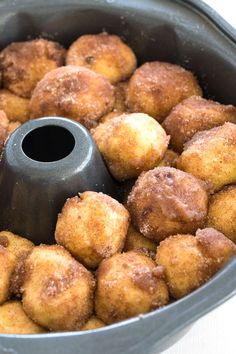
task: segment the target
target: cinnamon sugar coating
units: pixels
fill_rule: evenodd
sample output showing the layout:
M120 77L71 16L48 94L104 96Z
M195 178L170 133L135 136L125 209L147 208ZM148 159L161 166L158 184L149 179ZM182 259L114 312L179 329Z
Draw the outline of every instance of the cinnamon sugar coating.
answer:
M86 266L90 268L96 268L103 259L123 250L126 235L129 223L129 215L124 206L114 199L109 196L102 193L87 191L73 198L68 199L63 208L61 214L59 214L55 233L56 241L70 251L72 255Z
M0 52L0 67L3 73L3 86L15 94L25 98L30 98L36 85L44 76L48 72L60 66L64 65L65 51L63 47L58 43L42 39L35 39L35 40L23 42L13 42Z
M229 105L224 105L214 101L204 99L199 96L193 96L186 99L177 105L166 118L163 123L162 126L171 137L171 145L177 152L183 152L184 144L192 138L196 132L210 129L228 122L236 123L236 107Z
M95 295L95 310L98 317L108 324L120 321L142 313L145 313L158 308L167 304L169 300L168 290L163 277L163 269L159 272L155 263L147 256L138 252L131 251L129 252L115 255L101 262L97 272L97 287Z
M189 234L183 235L180 234L169 237L160 243L160 245L157 249L156 261L164 267L167 282L170 293L175 299L178 299L193 291L202 285L228 262L232 256L236 255L236 247L233 242L229 240L222 234L216 230L207 227L206 229L198 230L195 236Z
M142 171L145 171L154 168L162 159L167 149L169 139L161 125L148 115L141 113L137 113L129 114L127 113L101 123L92 133L94 139L97 144L99 149L107 164L110 171L115 178L120 181L138 177Z
M38 324L51 330L57 331L72 330L78 330L89 318L92 314L93 310L93 294L95 283L92 274L81 264L74 259L63 247L56 245L48 246L42 245L35 248L26 260L25 265L26 271L25 280L22 287L23 295L23 306L24 310L29 317Z
M200 227L204 226L206 221L208 202L208 193L207 186L200 180L191 175L170 167L159 167L142 174L137 180L128 198L127 206L131 216L132 221L138 230L145 236L158 242L171 235L178 233L193 233Z
M114 103L114 89L107 79L100 75L84 67L66 66L54 70L50 72L40 81L35 89L30 102L30 106L31 118L35 118L47 116L58 116L70 118L79 122L89 128L96 126L99 119L104 115L112 110Z
M212 227L223 233L223 234L236 243L236 185L227 186L217 193L211 196L209 203L207 226Z
M183 153L180 156L177 163L178 168L206 181L211 183L214 191L218 190L228 184L236 183L236 124L228 122L223 125L201 132L196 133L191 140L186 143Z
M121 38L115 35L110 35L106 33L99 33L101 34L89 35L84 35L80 37L74 42L72 44L68 50L66 58L66 64L69 65L83 66L105 76L112 84L128 79L136 67L136 58L134 53L131 48L124 43Z
M184 99L191 96L198 95L202 96L202 91L196 79L192 73L179 66L163 62L155 61L153 62L145 63L136 70L130 80L128 85L127 96L127 105L130 111L147 113L158 121L162 122L166 116L170 113L171 109Z

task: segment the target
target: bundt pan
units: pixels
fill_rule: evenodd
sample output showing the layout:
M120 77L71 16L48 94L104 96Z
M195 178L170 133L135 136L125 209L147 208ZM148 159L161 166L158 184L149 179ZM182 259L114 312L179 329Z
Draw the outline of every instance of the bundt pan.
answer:
M179 64L193 71L197 76L206 97L215 99L223 103L230 103L236 105L236 60L236 32L225 21L206 5L199 1L162 0L35 0L0 0L0 47L2 48L13 41L25 40L41 36L55 40L67 46L80 35L105 31L122 36L136 52L140 64L145 61L160 60ZM236 259L233 259L227 266L206 284L186 297L161 309L95 331L54 333L37 335L0 335L0 354L91 354L95 352L99 354L127 354L160 353L176 342L196 320L231 297L236 293ZM63 172L63 156L53 156L53 162L44 149L43 158L32 146L35 136L32 132L32 123L26 123L20 131L27 137L22 146L24 153L40 163L36 166L51 161L59 175ZM67 121L59 121L54 124L69 131L70 139L68 154L69 162L73 155L73 150L78 134L83 134L89 144L94 145L84 129ZM102 176L106 176L109 181L109 188L114 185L98 155L101 171L99 183L103 189ZM14 183L15 176L11 175L10 160L4 164L9 168L9 180L5 173L6 183ZM19 135L13 135L12 142L20 144ZM37 128L44 124L36 121ZM94 157L98 153L94 146ZM58 178L58 188L60 188L60 178ZM87 180L88 185L95 181ZM16 155L21 159L23 155ZM27 138L28 132L32 135ZM11 157L11 145L9 148Z

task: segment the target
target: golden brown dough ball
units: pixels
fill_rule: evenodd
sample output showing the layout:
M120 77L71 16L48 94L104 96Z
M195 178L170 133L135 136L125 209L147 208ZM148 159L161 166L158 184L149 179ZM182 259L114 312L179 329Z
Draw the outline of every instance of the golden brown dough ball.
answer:
M121 82L115 85L115 101L113 110L116 111L121 112L125 112L127 109L126 103L126 99L128 87L128 81L124 81L126 82Z
M214 190L218 190L224 186L231 183L236 183L236 124L230 123L225 123L224 125L202 132L196 133L190 141L186 143L184 151L180 156L177 163L177 167L182 170L188 172L201 179L211 183Z
M188 98L177 105L166 118L163 123L163 127L171 137L171 145L176 151L181 152L183 151L184 144L193 137L196 132L210 129L228 122L236 123L236 107L229 105L225 105L209 100L204 99L199 96L194 96Z
M42 333L46 330L44 329L33 322L26 314L23 309L22 305L20 301L9 301L0 306L0 333L9 334L31 334Z
M94 35L84 35L78 38L70 47L67 52L66 60L66 64L69 65L84 66L96 72L105 76L111 83L115 83L126 80L132 74L136 67L136 58L134 53L131 48L126 45L118 36L105 33Z
M163 158L158 165L158 167L173 167L175 168L177 164L177 162L179 155L174 151L170 149L167 149Z
M6 140L9 134L8 132L8 128L9 122L6 115L4 111L0 110L0 154L2 150Z
M16 262L15 257L12 253L7 250L1 243L0 246L0 305L9 299L10 295L10 293L11 277L15 267Z
M65 52L64 48L58 43L42 39L36 39L31 41L12 43L3 50L0 55L0 67L3 73L3 86L19 96L27 98L30 98L33 91L36 85L44 76L48 72L64 64Z
M151 256L155 251L156 253L157 243L145 237L139 232L130 224L127 234L124 249L124 251L143 250L147 250L147 251Z
M137 252L131 251L129 252L115 255L108 259L102 261L98 269L97 276L97 287L95 295L95 310L98 317L108 324L120 321L158 308L167 304L169 299L167 287L165 281L162 279L163 275L163 269L159 267L147 256Z
M113 111L111 112L110 112L102 117L99 121L99 123L105 123L106 121L111 120L116 117L120 116L124 114L124 112L117 111Z
M23 254L31 252L34 246L32 242L25 238L8 231L1 231L0 234L0 245L4 246L7 250L11 252L16 258L17 259L19 259L22 255Z
M210 273L214 274L222 268L236 253L236 245L223 234L215 229L213 228L206 228L197 230L196 234L196 238L201 246L201 250L206 257L210 259L211 268Z
M93 315L94 316L91 316L89 320L85 324L85 325L81 327L81 330L85 331L86 330L92 330L104 327L105 325L106 327L106 324L98 318L97 317Z
M8 133L9 135L13 133L17 128L21 126L21 123L18 121L14 121L16 122L9 122L8 129Z
M208 226L216 229L221 232L231 240L236 243L236 185L231 185L233 186L228 186L219 192L213 195L210 199L208 214Z
M3 127L7 128L9 124L9 122L8 118L6 114L3 110L0 110L0 125Z
M236 246L222 234L213 229L207 228L209 229L198 230L195 237L188 234L171 236L161 242L159 247L157 249L157 255L156 257L157 263L164 267L168 286L170 293L174 298L178 299L186 295L199 287L218 271L236 252Z
M167 167L158 167L141 175L136 182L128 198L127 206L131 216L131 219L136 228L145 236L158 242L170 235L178 233L192 233L205 224L207 214L208 200L208 195L207 186L200 180L189 174L173 168Z
M13 263L12 270L10 278L9 293L15 295L19 297L21 296L20 290L24 277L24 264L25 260L28 255L32 250L34 246L32 242L27 239L7 231L2 231L0 234L0 245L4 247L13 257L10 257L15 260L11 262Z
M80 328L89 318L92 314L93 310L93 293L95 284L92 274L69 254L63 247L56 245L49 246L45 245L41 245L34 248L32 252L26 260L25 265L25 281L23 285L23 306L24 310L29 317L38 324L49 329L54 331L75 330Z
M114 199L109 196L102 193L92 192L83 192L79 197L76 197L68 199L58 217L55 234L56 240L59 244L63 245L72 255L86 266L90 268L96 268L102 259L109 257L118 252L122 251L129 223L129 215L124 206Z
M133 178L138 177L142 171L145 171L157 166L163 157L167 149L169 138L162 127L154 119L147 115L142 113L136 113L132 114L124 114L107 121L104 123L99 125L93 132L93 136L96 143L107 164L110 171L115 178L120 181Z
M192 73L179 66L163 62L154 61L149 63L144 64L135 71L129 82L127 93L127 105L131 112L143 112L148 114L160 122L168 115L173 107L186 98L195 95L202 95L202 91L196 79Z
M2 109L6 114L10 122L11 121L18 121L22 123L28 120L29 118L29 99L24 98L17 96L9 91L10 90L3 89L1 90L0 91L0 109Z
M99 118L112 110L114 103L114 89L107 79L100 75L86 68L73 66L66 66L54 70L49 73L40 81L35 89L30 102L30 106L31 118L37 118L47 116L60 116L73 119L90 128L96 125Z

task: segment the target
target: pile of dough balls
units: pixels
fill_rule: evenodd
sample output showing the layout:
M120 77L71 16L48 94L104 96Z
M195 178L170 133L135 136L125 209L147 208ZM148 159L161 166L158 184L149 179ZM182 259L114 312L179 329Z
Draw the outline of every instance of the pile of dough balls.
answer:
M123 197L118 201L108 195L92 191L86 191L66 200L55 225L55 245L35 245L23 237L8 231L0 231L0 333L32 334L53 331L77 331L94 330L162 307L189 294L206 282L223 267L236 253L236 108L203 98L202 89L193 73L177 65L158 61L145 63L137 68L137 61L134 51L118 36L105 33L80 36L67 50L58 43L43 39L9 44L0 54L0 153L10 135L22 124L28 120L47 116L60 116L75 120L88 128L110 172L123 191Z

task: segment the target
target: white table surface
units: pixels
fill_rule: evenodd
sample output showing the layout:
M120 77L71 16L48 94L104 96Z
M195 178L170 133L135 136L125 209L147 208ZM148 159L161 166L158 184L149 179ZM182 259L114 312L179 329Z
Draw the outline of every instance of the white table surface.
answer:
M236 296L219 307L196 322L186 336L169 349L162 353L164 354L236 354L236 328L235 324L236 312ZM205 0L205 2L216 10L223 17L236 28L236 0Z

